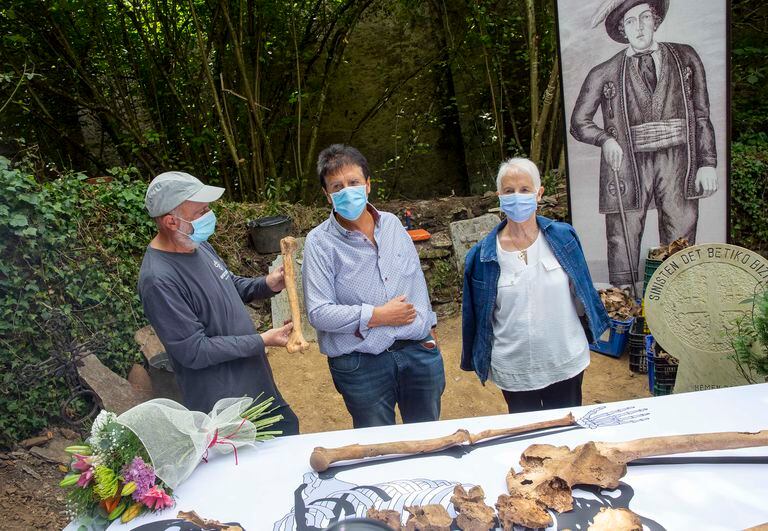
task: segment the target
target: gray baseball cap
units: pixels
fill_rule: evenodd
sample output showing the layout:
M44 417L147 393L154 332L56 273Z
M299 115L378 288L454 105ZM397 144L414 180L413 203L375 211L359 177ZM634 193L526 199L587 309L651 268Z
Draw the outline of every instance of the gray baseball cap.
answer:
M166 214L186 201L192 201L206 203L213 202L221 197L225 189L220 187L208 186L195 177L187 173L179 171L169 171L156 176L149 184L145 198L145 206L149 214L153 218Z

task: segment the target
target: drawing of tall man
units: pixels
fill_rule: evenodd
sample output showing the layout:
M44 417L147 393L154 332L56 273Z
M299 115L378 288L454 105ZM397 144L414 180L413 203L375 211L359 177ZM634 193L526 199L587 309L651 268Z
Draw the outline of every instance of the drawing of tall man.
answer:
M606 0L593 18L593 28L605 21L605 28L611 40L630 45L591 70L584 81L572 112L570 132L575 139L601 148L599 191L599 212L605 214L609 279L613 285L629 285L633 276L637 279L641 242L648 208L655 203L658 214L660 244L665 245L683 236L695 244L699 198L708 197L717 191L715 134L709 115L709 102L704 67L696 51L690 45L655 41L654 34L666 16L670 0ZM602 127L593 121L599 107L602 115Z

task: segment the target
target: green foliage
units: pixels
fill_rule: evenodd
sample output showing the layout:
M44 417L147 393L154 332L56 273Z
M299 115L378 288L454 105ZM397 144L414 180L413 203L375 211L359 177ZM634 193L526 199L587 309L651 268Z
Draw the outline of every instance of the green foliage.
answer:
M732 92L732 112L734 139L741 140L738 136L766 130L765 125L768 116L768 63L764 60L768 50L765 37L768 30L768 5L762 0L740 0L731 6L731 33L732 41L731 70Z
M732 143L732 166L730 178L731 212L731 238L734 243L759 252L766 256L768 252L768 194L768 135L761 133L750 135L743 135L740 141Z
M444 301L454 298L458 292L456 287L461 285L461 278L453 261L449 258L445 259L437 259L431 262L431 267L425 274L430 294L430 298L434 301Z
M144 186L131 171L115 170L113 181L91 185L82 174L68 174L42 185L24 171L10 167L6 159L0 159L0 316L0 446L34 432L58 414L58 404L68 396L68 390L61 380L53 377L32 383L21 377L25 367L48 358L55 345L45 324L52 319L65 318L74 340L86 339L101 331L107 338L107 347L100 355L100 360L118 373L124 373L139 356L132 334L144 321L135 287L142 254L154 228L143 208Z
M731 357L737 363L739 370L750 383L760 383L768 381L768 287L758 286L763 291L757 293L752 300L752 310L750 314L736 324L736 333L730 338L734 353Z

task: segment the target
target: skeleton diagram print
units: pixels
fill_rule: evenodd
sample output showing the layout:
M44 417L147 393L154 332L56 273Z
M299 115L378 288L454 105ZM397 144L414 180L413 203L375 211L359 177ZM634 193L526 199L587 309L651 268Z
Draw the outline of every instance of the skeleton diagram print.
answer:
M364 517L370 508L381 510L394 510L403 514L406 506L437 504L445 506L451 516L456 517L455 511L450 501L454 488L459 482L448 479L431 479L419 478L399 479L373 484L360 485L344 479L348 471L381 465L381 461L363 461L331 468L321 473L309 472L304 474L301 484L294 491L294 509L273 525L273 531L319 531L340 520L353 517ZM596 429L603 427L645 421L649 415L648 410L629 407L606 411L606 406L599 406L588 411L574 426L485 441L472 446L455 446L437 453L397 457L393 460L417 460L441 455L459 459L479 448L504 444L515 441L541 438L560 431L580 429ZM607 491L597 488L579 489L575 491L574 511L554 516L556 529L586 529L601 507L628 508L634 494L632 487L622 482L617 490ZM652 531L663 530L662 526L653 520L641 517L645 526ZM467 491L473 484L462 484Z
M666 244L684 236L692 245L699 238L708 241L725 241L725 193L706 201L724 187L725 166L719 153L727 130L725 103L727 92L725 2L707 0L557 0L565 108L569 129L568 147L569 183L573 222L578 232L586 236L585 253L598 283L606 280L617 287L643 281L640 265L647 222L658 224L658 234L647 234L647 245ZM690 30L693 14L703 17L698 33ZM601 214L604 218L604 239L595 232ZM706 62L719 67L707 69L699 51L704 49ZM657 209L656 219L649 219L648 210ZM588 51L580 48L588 39L592 46Z

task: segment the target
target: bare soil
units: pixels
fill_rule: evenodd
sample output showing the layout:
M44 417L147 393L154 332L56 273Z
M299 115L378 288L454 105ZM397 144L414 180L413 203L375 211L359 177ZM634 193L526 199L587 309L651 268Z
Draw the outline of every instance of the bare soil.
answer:
M335 389L330 374L326 357L320 353L316 343L312 343L310 349L299 355L288 354L284 349L273 349L268 356L280 391L299 417L301 433L308 433L352 428L351 418L346 410L342 399ZM442 399L442 410L441 419L451 419L502 414L507 414L506 405L499 389L493 384L482 385L474 373L462 371L459 367L461 352L461 317L455 316L440 321L437 330L440 346L444 359L446 375L446 389ZM645 376L629 372L627 356L617 359L592 352L590 367L586 371L583 387L583 404L603 403L651 396Z
M64 495L57 485L64 473L58 465L47 462L23 450L0 454L0 529L9 530L48 529L60 529L68 522L64 511ZM269 355L274 374L282 393L299 417L302 433L309 433L353 428L341 397L334 388L325 357L313 342L310 351L292 356L283 349L272 349ZM453 419L506 413L506 407L500 391L493 385L481 385L475 375L458 369L461 351L460 334L461 320L459 316L442 319L437 329L446 369L446 388L442 401L442 419ZM627 357L616 359L593 353L591 364L586 373L583 387L585 404L602 403L650 396L645 375L635 375L629 371Z

